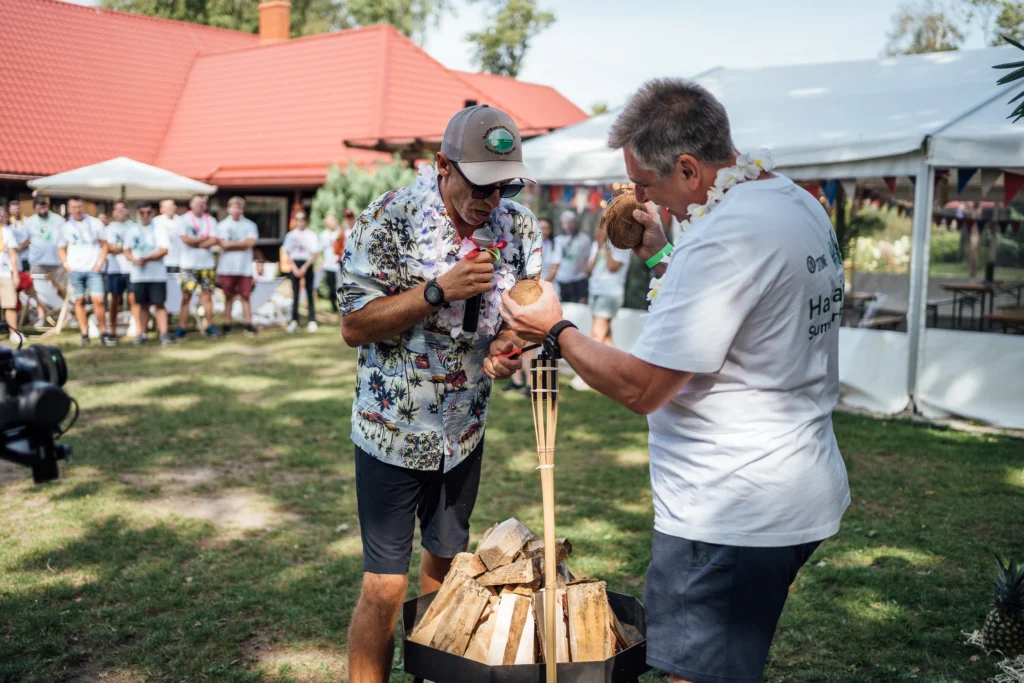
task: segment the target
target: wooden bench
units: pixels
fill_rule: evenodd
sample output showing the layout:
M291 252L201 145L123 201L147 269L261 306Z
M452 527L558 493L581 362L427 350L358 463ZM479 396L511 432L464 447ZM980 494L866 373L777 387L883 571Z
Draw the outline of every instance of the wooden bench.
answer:
M938 310L940 306L948 305L952 306L957 301L953 298L946 298L944 299L936 299L928 301L926 307L927 312L932 315L932 327L938 327Z
M904 322L905 316L901 315L891 315L889 316L878 316L865 320L861 320L857 327L873 329L886 329L895 330Z
M1002 326L1002 331L1005 333L1012 329L1013 330L1024 333L1024 308L1004 308L1000 312L996 313L987 314L983 317L990 323L998 324Z

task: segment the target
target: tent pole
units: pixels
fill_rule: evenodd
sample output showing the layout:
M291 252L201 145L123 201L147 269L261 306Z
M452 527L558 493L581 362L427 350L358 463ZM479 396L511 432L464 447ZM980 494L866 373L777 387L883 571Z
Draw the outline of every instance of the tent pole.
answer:
M933 211L935 170L928 161L928 149L930 140L926 139L916 178L910 268L909 297L907 317L908 339L907 391L913 411L918 412L916 395L919 364L922 351L926 324L930 237Z

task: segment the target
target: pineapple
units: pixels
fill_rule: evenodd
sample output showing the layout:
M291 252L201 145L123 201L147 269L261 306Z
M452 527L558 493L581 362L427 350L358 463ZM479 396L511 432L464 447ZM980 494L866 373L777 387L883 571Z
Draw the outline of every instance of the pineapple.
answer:
M981 633L984 648L990 651L997 650L1009 659L1024 654L1024 565L1019 567L1014 560L1004 566L1002 559L996 555L999 571L994 586L994 608L987 615Z

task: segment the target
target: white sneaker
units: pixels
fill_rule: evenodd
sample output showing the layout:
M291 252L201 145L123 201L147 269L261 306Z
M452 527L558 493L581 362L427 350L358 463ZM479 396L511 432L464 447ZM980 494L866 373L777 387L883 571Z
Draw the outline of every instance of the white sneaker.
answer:
M290 334L294 333L298 327L298 323L293 320L289 322L286 328L286 333Z
M34 323L33 327L38 330L43 328L47 326L47 323L45 319L39 319Z
M317 331L318 329L318 325L316 321L310 321L307 326L307 332L313 333Z
M22 340L21 336L17 333L12 331L9 336L10 343L16 345L20 344Z
M579 391L591 390L588 384L578 375L572 379L569 384L570 388Z

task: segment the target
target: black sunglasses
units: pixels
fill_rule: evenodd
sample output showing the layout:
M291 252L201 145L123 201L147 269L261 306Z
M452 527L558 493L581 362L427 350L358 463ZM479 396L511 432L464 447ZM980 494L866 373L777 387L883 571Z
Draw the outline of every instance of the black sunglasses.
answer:
M494 184L484 185L477 185L471 182L460 169L457 163L451 161L451 164L463 179L470 187L472 191L472 197L475 199L485 199L491 196L495 191L500 191L501 198L511 198L517 195L524 187L523 183Z

